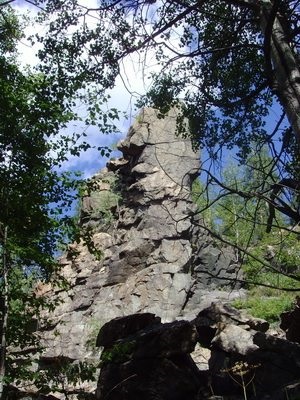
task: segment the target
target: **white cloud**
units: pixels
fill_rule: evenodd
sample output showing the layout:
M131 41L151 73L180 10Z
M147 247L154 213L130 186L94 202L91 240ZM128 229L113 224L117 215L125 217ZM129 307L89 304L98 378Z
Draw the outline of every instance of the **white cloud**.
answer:
M90 145L95 147L81 153L80 157L70 156L66 162L64 162L62 166L63 170L74 171L81 171L84 178L89 178L101 169L104 168L109 158L101 155L97 147L106 147L113 149L110 157L121 157L121 154L116 148L117 143L125 136L120 133L116 133L107 135L101 134L95 127L91 127L88 133L87 140Z
M130 121L135 112L134 105L137 95L145 92L144 84L140 68L138 64L137 58L134 57L125 61L122 66L122 72L123 80L119 77L114 88L110 93L111 97L107 107L114 107L128 115L129 119L123 119L117 123L118 132L110 135L103 135L95 127L91 127L86 130L87 136L83 139L93 146L99 147L104 146L110 146L125 136L130 124ZM89 177L107 164L107 158L101 156L98 150L89 150L83 153L78 157L70 157L68 161L63 164L63 170L81 170L85 177ZM45 27L34 22L28 24L25 30L25 37L19 44L18 49L21 65L34 67L39 62L36 54L39 48L38 45L32 46L26 37L34 34L38 33L42 35L45 31ZM16 11L20 14L33 19L36 15L38 10L35 6L29 7L29 4L24 1L16 1L13 5ZM98 4L98 0L82 0L82 4L92 8L96 8ZM85 128L78 123L76 128L79 132ZM74 127L70 126L70 133L74 131ZM68 133L65 130L64 134Z
M124 59L120 65L120 75L116 80L115 86L110 92L111 97L107 106L116 108L122 112L126 113L129 118L120 120L116 125L118 132L114 135L109 136L100 134L95 127L88 128L85 140L92 145L99 147L110 145L115 141L126 135L130 124L137 112L135 105L137 99L145 93L151 82L148 77L151 72L156 72L161 68L157 65L154 50L149 50L141 55L135 53ZM84 176L89 176L101 168L108 161L102 158L96 150L89 150L88 152L82 153L80 157L72 157L63 165L64 169L75 169L83 171ZM33 47L25 38L19 45L19 52L23 66L27 64L34 66L39 61L35 55L38 49L37 45ZM14 5L15 9L22 14L26 14L33 19L39 10L34 6L30 7L25 1L17 1ZM37 33L43 34L46 28L40 25L35 22L28 25L26 29L26 35L31 35ZM86 7L96 8L100 5L98 0L80 0L81 4ZM155 5L151 6L151 16L160 2L158 1ZM173 43L175 47L178 40L178 31L174 38ZM86 19L87 23L95 24L96 19L90 18L90 20ZM82 125L78 124L77 128L79 132L84 129ZM147 28L151 30L151 22ZM70 29L75 30L76 26Z

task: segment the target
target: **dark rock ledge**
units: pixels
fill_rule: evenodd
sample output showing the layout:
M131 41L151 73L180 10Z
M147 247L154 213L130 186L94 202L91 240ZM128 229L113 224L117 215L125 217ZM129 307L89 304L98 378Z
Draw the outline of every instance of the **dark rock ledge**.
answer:
M102 365L96 395L96 400L184 400L215 399L234 400L245 399L243 381L248 399L300 400L300 345L267 333L268 325L266 321L249 317L229 306L221 303L214 303L209 307L202 310L194 321L176 321L164 324L152 313L136 314L114 319L103 326L97 338L97 346L104 346L101 358ZM202 351L207 349L210 353L206 369L199 370L197 366L197 355L192 353L200 342Z

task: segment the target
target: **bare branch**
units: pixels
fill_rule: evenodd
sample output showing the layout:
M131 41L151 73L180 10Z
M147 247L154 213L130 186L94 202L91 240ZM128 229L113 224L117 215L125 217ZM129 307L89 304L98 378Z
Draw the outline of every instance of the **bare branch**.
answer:
M205 3L205 1L204 0L200 1L200 0L196 3L195 3L189 7L187 7L184 11L179 14L173 19L167 23L162 26L161 28L154 32L138 45L128 50L122 54L119 58L123 58L124 56L141 49L158 36L160 35L180 21L193 11L198 9L197 8Z
M269 208L269 215L267 223L267 227L266 231L268 234L271 230L273 220L275 216L275 209L276 209L293 219L296 223L300 222L300 215L298 211L294 210L279 198L278 195L284 188L287 188L295 190L300 190L300 182L294 179L288 178L284 178L278 183L273 185L272 188L273 190L270 197ZM276 204L276 200L280 202L282 205Z

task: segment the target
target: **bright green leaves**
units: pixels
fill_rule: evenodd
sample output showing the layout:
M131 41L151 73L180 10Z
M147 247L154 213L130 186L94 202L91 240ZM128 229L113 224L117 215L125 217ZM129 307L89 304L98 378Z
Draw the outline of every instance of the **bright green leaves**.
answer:
M84 103L89 106L89 114L86 120L87 124L97 125L101 126L98 115L103 118L103 109L97 108L106 102L105 90L113 88L115 79L119 72L119 59L121 58L124 45L128 46L130 42L127 33L130 29L122 10L117 8L112 11L104 10L101 15L95 11L90 11L86 8L79 6L76 0L59 3L45 2L45 12L41 12L40 17L44 24L48 26L48 33L43 37L37 35L36 39L43 44L43 48L38 52L41 63L39 67L44 74L57 83L57 89L65 98L69 97ZM59 12L48 24L48 15L58 10ZM110 133L112 129L103 122L102 131ZM95 97L91 103L91 96Z
M133 341L126 341L114 344L112 347L102 352L101 357L101 365L104 365L108 363L113 362L117 363L124 362L128 360L132 357L132 354L136 347L136 343L133 339Z
M30 375L30 366L33 360L33 354L22 350L34 347L34 352L39 350L38 337L33 333L36 328L34 324L39 317L41 310L53 309L53 304L35 295L35 286L38 280L47 281L59 265L56 259L59 248L68 242L76 234L72 218L68 216L76 199L79 177L70 173L60 173L58 168L63 161L67 159L70 149L75 149L79 138L60 134L60 129L65 128L76 116L70 106L70 99L63 96L61 92L56 90L56 82L42 73L34 74L30 71L21 71L14 58L6 53L8 48L3 43L0 47L0 228L0 294L2 304L0 323L2 350L0 357L1 373L0 378L7 382ZM14 32L12 40L7 32L6 21L0 20L0 31L7 35L3 39L11 47L17 38ZM4 11L8 18L14 18L14 14L8 9ZM9 51L14 52L13 46Z
M14 56L16 52L16 45L17 41L21 39L23 34L21 30L21 26L20 22L15 14L11 9L7 7L2 7L0 15L0 27L1 25L0 34L0 53L4 54L8 57Z
M153 87L149 90L147 94L141 98L137 105L141 107L146 104L150 104L161 111L162 115L166 113L170 110L170 108L178 103L178 97L180 93L183 88L174 77L170 74L161 74L158 78L154 76L154 83Z
M105 92L113 87L120 72L120 64L133 53L137 53L146 63L156 57L157 63L151 88L137 105L152 105L164 112L180 101L184 104L183 111L190 121L191 136L195 147L206 147L212 157L216 157L220 148L236 148L239 159L245 159L249 153L250 143L254 141L264 141L268 139L264 124L271 102L271 93L267 88L267 80L264 68L263 40L260 33L259 20L250 7L238 7L224 1L197 3L165 1L150 7L147 2L103 2L97 11L84 6L80 6L76 0L64 2L44 2L45 11L39 16L48 26L48 32L45 37L36 36L43 46L39 54L41 61L40 70L57 85L57 91L70 97L77 98L88 104L88 114L84 120L86 124L97 125L102 132L110 133L116 128L106 120L111 118L111 111L103 111L106 100ZM49 23L48 13L56 15ZM179 132L182 128L179 120Z
M264 121L271 103L271 97L264 74L264 63L261 38L258 32L258 22L251 10L243 9L221 2L207 3L192 11L179 21L176 28L172 27L166 31L171 32L175 39L179 36L180 46L183 50L174 50L173 56L162 44L160 48L159 61L162 65L163 73L158 72L152 88L148 94L146 103L161 108L161 102L166 109L168 104L173 104L175 99L181 98L185 106L183 110L185 116L189 118L190 122L191 135L195 145L207 148L213 158L221 147L231 149L236 146L239 158L244 159L249 153L250 143L256 140L266 140L266 132L264 128ZM157 12L163 14L164 5ZM172 76L172 82L165 78ZM164 47L164 60L161 54ZM179 14L179 10L174 12Z

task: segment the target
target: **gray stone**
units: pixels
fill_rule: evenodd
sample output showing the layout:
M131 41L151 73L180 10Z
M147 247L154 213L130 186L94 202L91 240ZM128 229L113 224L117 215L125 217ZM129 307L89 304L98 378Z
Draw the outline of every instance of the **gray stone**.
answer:
M216 333L216 335L212 341L212 346L216 346L225 352L235 354L246 355L257 350L258 346L253 343L253 333L246 330L241 327L234 325L228 325Z
M243 390L244 385L248 399L256 398L263 399L285 400L287 395L296 400L299 393L300 351L300 345L280 338L276 338L261 331L251 329L252 319L234 308L218 303L202 311L194 322L180 321L163 324L152 315L146 314L138 314L110 321L100 331L101 343L106 345L101 357L103 363L98 383L97 399L102 400L111 395L113 399L172 399L183 400L187 398L194 400L215 398L219 396L226 400L247 398ZM211 330L211 341L206 337L208 349L195 345L197 338L203 343L209 326ZM174 394L174 380L175 378L177 390ZM264 325L258 326L264 330Z
M235 296L240 295L240 291L232 290L231 282L236 278L234 253L229 248L221 249L216 247L211 237L201 228L195 215L196 208L191 199L191 185L198 172L199 156L192 149L190 140L176 135L176 119L179 111L173 108L165 118L159 120L157 111L149 108L143 111L130 129L126 139L117 146L123 154L122 159L110 161L105 168L88 181L83 197L80 219L80 227L83 235L88 232L90 236L88 243L84 240L70 245L67 254L62 257L60 274L70 284L67 291L53 287L47 290L47 296L61 301L51 315L52 325L43 328L41 333L45 349L42 357L66 356L71 359L96 362L99 357L98 351L89 347L96 326L100 327L112 319L138 313L153 313L167 323L181 319L194 319L200 311L217 299L228 301ZM185 358L187 365L191 362Z
M119 339L125 338L149 326L155 326L160 323L160 318L150 313L145 313L141 314L134 314L129 316L116 318L112 320L107 323L101 328L96 341L96 346L101 347L99 346L109 347L115 342Z
M293 393L294 388L293 384L300 375L300 345L268 334L266 330L268 325L264 321L253 318L225 304L215 303L201 311L193 323L197 328L199 341L202 346L207 347L211 351L208 363L208 373L211 378L211 384L216 395L223 395L225 399L230 399L238 393L238 385L234 382L239 379L240 385L242 376L250 399L251 387L255 387L256 394L252 393L254 398L267 399L285 400L287 388ZM247 385L253 380L253 385ZM297 393L297 386L294 391Z
M300 297L298 296L297 295L293 309L289 311L282 313L280 317L281 318L281 322L280 326L286 333L286 338L291 341L295 342L300 343Z

